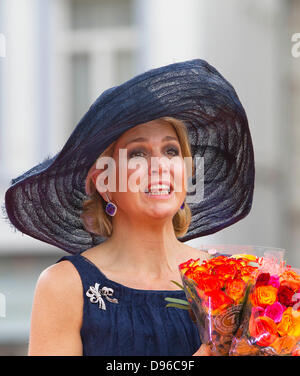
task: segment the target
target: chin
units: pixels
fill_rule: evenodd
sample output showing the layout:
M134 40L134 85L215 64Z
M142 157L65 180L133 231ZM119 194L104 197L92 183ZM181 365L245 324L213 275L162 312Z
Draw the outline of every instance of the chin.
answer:
M144 206L140 211L143 215L143 216L160 219L165 218L173 218L177 211L177 206L160 203L159 203L146 207Z

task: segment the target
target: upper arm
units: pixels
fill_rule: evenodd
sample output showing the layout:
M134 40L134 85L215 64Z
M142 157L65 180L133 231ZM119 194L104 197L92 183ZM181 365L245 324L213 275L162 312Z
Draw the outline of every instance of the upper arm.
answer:
M28 355L82 355L82 344L80 334L80 330L82 322L83 302L81 281L79 275L73 265L67 261L63 261L53 265L44 270L40 275L36 286L31 317L31 324Z

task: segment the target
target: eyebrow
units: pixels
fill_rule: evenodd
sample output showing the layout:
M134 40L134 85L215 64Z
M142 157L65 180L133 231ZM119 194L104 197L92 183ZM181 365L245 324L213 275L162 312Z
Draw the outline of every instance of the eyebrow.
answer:
M149 141L149 140L143 137L139 137L137 138L136 138L127 142L125 146L126 146L131 143L136 142L145 142ZM178 139L172 136L165 136L162 140L162 142L167 141L174 140L178 142Z

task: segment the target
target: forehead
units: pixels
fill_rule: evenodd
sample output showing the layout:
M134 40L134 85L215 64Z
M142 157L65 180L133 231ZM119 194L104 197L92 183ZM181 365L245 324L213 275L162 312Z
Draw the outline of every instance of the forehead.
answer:
M172 136L178 139L176 132L174 128L171 124L166 121L160 120L154 120L149 122L138 125L134 127L123 133L120 137L117 142L117 146L125 145L128 142L138 137L141 137L149 139L149 141L154 140L159 140L167 136Z

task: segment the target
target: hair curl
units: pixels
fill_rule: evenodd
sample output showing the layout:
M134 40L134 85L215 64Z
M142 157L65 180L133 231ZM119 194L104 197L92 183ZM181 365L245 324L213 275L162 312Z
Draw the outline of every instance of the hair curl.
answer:
M96 188L92 179L87 175L86 186L90 196L83 202L82 211L80 217L86 230L94 234L107 238L112 235L113 227L112 217L106 214L105 210L106 202L99 193ZM180 120L170 117L163 117L156 120L163 120L172 125L178 137L183 158L186 157L192 157L190 144L186 125ZM191 220L191 211L187 203L185 203L184 209L179 209L172 219L174 231L177 238L185 235L188 230ZM108 156L112 157L114 153L114 149L116 142L115 140L99 157ZM192 160L192 173L194 176L194 165Z

